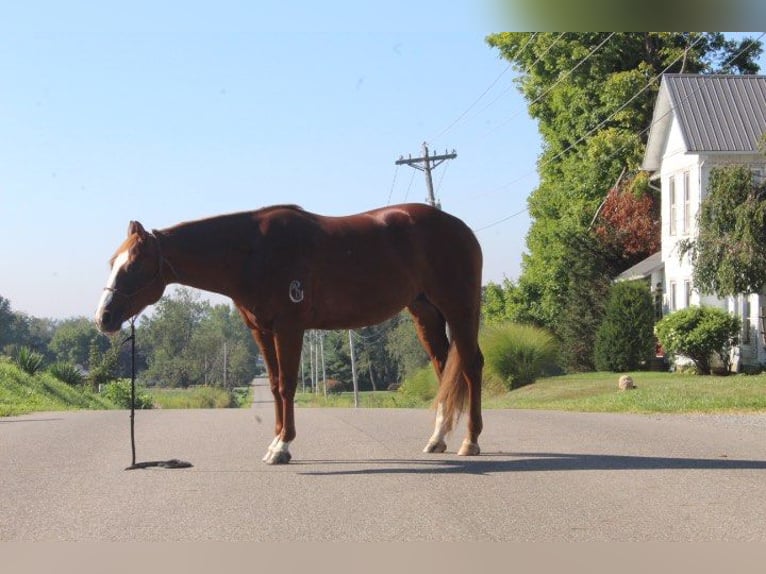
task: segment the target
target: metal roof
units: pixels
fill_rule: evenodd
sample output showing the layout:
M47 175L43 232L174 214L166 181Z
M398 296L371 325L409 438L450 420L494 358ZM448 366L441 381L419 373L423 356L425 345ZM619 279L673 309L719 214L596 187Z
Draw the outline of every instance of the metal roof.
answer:
M687 150L694 153L708 152L752 153L758 151L758 141L766 129L766 76L756 75L721 75L665 74L658 94L644 162L645 169L656 170L659 166L660 155L668 134L672 112L678 120Z

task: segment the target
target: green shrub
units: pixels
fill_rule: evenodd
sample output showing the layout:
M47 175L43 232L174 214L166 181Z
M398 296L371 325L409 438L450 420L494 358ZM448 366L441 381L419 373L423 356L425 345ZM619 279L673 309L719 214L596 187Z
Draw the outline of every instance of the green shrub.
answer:
M632 281L615 284L610 288L603 321L596 333L594 350L595 366L600 371L626 372L639 369L651 359L654 347L654 309L651 295L647 286L644 282Z
M131 408L131 382L127 379L122 379L104 385L102 389L102 395L119 407L124 408ZM149 409L153 408L153 401L151 395L146 392L143 388L136 385L135 409Z
M232 408L237 406L232 394L225 389L219 387L209 386L199 386L194 389L194 398L198 408Z
M433 368L429 365L418 370L412 375L406 378L399 388L397 392L406 397L420 401L430 401L434 399L437 393L439 384Z
M14 361L24 372L30 375L33 375L39 371L43 366L44 358L42 354L33 350L26 346L21 346L17 352Z
M489 375L494 375L504 382L509 389L517 388L534 382L538 377L557 369L556 360L558 353L558 346L553 335L546 330L533 326L510 323L484 327L480 337L480 343L485 359L485 368Z
M238 408L247 402L249 389L244 389L237 391L230 391L220 387L212 386L197 386L184 389L153 388L151 392L152 401L158 408L169 409L197 409L220 408Z
M112 409L116 407L112 402L103 397L91 392L83 386L74 387L62 382L46 371L39 372L34 375L30 375L25 372L13 361L0 358L0 416L16 415L30 412L55 411L78 409Z
M78 368L70 363L63 362L59 362L51 365L48 369L49 373L59 380L71 386L79 386L83 384L84 380L83 374L81 372Z
M711 358L716 354L728 371L730 364L729 351L736 342L741 326L740 320L721 309L693 306L671 313L658 322L655 329L658 338L668 356L681 355L691 359L700 374L711 374Z

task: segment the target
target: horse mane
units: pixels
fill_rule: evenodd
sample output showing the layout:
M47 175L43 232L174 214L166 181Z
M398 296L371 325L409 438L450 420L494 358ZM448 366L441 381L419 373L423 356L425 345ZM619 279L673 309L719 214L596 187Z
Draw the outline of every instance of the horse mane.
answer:
M273 212L281 210L288 210L304 214L308 213L300 206L293 204L277 204L260 208L251 213L259 215L267 215ZM130 234L117 249L109 260L110 267L113 266L114 262L120 253L130 249L136 245L140 239L138 234ZM209 218L210 221L222 217L226 217L226 215ZM235 214L228 214L235 216L245 215L245 212ZM152 231L157 234L157 229ZM198 220L201 222L206 220ZM178 227L184 224L179 224Z

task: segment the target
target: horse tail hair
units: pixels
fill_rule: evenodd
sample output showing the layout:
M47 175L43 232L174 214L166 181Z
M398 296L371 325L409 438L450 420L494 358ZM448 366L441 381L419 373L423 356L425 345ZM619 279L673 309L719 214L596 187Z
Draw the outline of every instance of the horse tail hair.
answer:
M468 404L469 386L463 373L464 367L462 358L453 340L450 346L446 363L443 371L434 405L438 409L441 405L441 413L444 418L445 429L447 432L451 431Z

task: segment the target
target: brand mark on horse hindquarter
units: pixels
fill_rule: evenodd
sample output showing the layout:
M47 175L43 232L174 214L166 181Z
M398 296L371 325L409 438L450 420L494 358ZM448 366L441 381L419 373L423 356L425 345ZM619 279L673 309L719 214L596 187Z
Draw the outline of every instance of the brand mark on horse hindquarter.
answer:
M304 294L302 286L300 280L293 280L289 286L289 298L293 303L297 303L301 302L304 298Z

